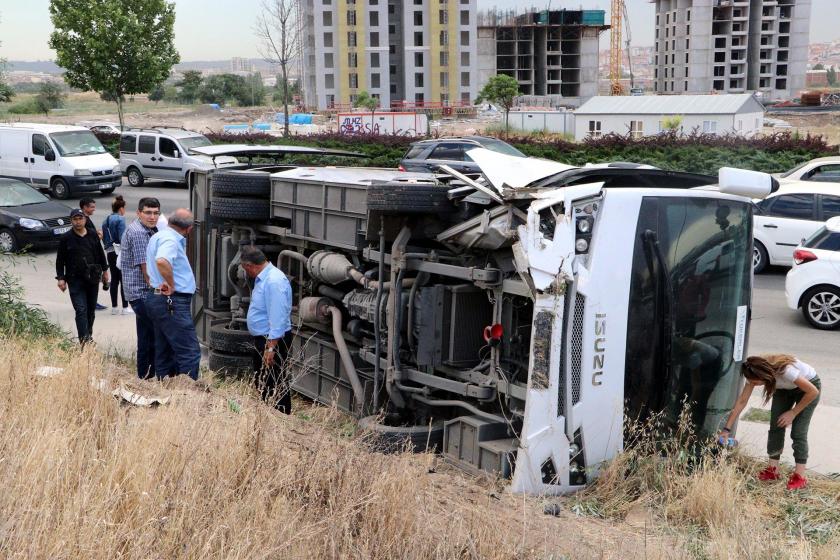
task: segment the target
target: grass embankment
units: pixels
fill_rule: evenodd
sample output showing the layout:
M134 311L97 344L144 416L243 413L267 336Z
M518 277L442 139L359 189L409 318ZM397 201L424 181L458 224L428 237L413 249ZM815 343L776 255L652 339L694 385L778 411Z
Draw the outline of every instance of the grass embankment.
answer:
M249 386L175 378L162 383L137 381L131 372L91 349L83 353L63 340L43 315L18 308L7 314L17 284L0 269L6 280L0 284L0 317L21 317L34 328L21 332L21 321L3 322L0 332L0 554L5 558L279 558L438 559L835 558L838 542L840 482L812 479L811 488L794 496L785 492L783 482L765 487L754 482L757 462L738 456L708 454L698 463L687 460L683 437L664 444L669 452L663 459L655 450L662 446L644 431L589 489L575 497L550 499L509 495L505 481L468 477L431 455L372 453L368 436L357 431L351 419L330 409L296 402L296 414L288 418L253 398ZM156 408L137 408L117 402L110 390L127 383L145 393L171 396L170 403ZM33 375L42 365L62 367L64 372L51 378ZM543 514L545 505L556 506L558 517Z

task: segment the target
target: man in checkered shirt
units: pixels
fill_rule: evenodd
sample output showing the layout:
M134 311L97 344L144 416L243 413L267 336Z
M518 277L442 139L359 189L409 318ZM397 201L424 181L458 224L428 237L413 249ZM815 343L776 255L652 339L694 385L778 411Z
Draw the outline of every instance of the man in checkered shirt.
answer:
M156 376L163 377L174 371L174 359L168 349L169 361L172 365L170 371L158 372L155 366L155 341L154 324L146 310L145 301L150 292L146 267L146 250L149 240L157 231L157 224L160 213L160 204L157 198L145 197L139 201L137 219L127 227L121 240L120 251L120 265L125 295L135 314L137 338L137 372L139 377L145 379L152 378Z

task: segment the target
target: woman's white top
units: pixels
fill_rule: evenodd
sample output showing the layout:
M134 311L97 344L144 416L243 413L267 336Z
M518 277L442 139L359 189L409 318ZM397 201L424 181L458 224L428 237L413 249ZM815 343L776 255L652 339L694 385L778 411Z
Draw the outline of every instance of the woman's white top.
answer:
M794 363L788 366L783 374L777 378L776 389L793 389L797 388L794 382L801 377L809 381L813 379L817 376L815 369L809 365L797 359Z

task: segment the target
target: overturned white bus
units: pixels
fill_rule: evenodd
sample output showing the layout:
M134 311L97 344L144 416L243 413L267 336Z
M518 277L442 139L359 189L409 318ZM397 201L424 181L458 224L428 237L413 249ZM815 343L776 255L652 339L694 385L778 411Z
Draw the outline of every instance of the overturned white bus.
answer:
M482 178L470 178L446 168L438 176L358 167L281 167L196 173L190 191L197 224L189 247L200 287L193 311L200 335L210 348L211 368L234 370L251 365L240 346L250 340L244 324L251 286L237 264L240 245L259 245L290 278L294 291L293 390L321 402L337 404L386 437L409 438L416 446L434 445L449 461L469 470L488 471L511 477L514 492L561 493L580 487L597 475L599 466L622 450L624 414L642 415L661 410L675 419L685 399L692 403L692 418L701 432L714 433L733 405L739 386L738 366L744 355L750 305L752 237L752 199L768 195L774 184L769 175L724 169L720 179L625 165L576 168L542 160L510 158L477 147L468 155L482 167ZM213 155L255 156L269 149L230 148Z

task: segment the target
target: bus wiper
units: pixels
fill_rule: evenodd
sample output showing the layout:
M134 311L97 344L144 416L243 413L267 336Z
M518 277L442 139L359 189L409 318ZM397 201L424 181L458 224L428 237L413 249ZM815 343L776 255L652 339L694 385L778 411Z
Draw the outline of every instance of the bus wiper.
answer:
M642 235L644 245L648 258L648 264L652 278L656 278L656 310L662 304L663 325L661 330L662 344L661 360L657 360L664 374L660 398L657 408L661 409L665 401L665 393L670 384L672 376L672 353L673 325L672 316L674 305L674 298L670 274L655 232L651 230L645 230ZM654 268L651 256L655 257L662 280L661 284Z

